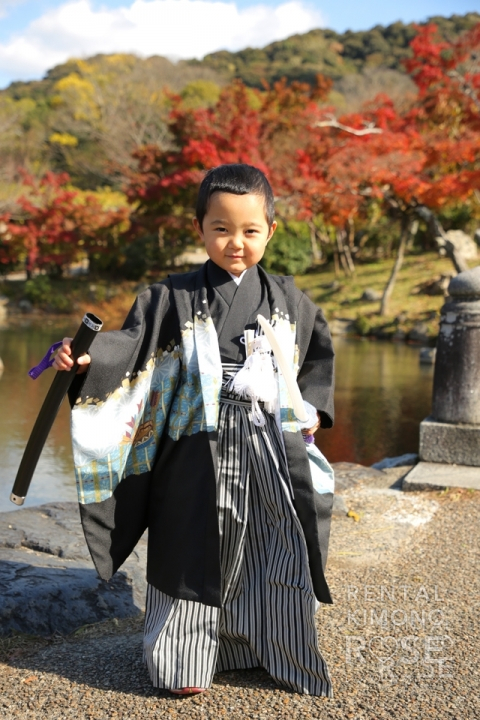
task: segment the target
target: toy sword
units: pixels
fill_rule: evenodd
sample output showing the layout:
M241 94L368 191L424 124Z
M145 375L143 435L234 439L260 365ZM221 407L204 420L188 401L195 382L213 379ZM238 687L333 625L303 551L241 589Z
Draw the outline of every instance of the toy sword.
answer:
M10 498L13 503L20 506L24 503L35 469L51 428L64 398L75 377L78 368L77 359L88 351L96 336L102 327L102 321L91 313L86 313L78 330L71 344L71 354L74 364L70 371L58 371L47 394L30 436L19 467ZM30 371L30 376L35 378L47 367L54 362L46 357L37 368ZM51 355L52 349L62 343L52 346L46 356Z

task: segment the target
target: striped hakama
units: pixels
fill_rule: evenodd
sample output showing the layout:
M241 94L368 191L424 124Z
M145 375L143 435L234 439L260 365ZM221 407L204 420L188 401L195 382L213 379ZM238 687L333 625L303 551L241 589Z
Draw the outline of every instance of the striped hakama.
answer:
M318 605L312 587L305 538L293 504L293 497L282 440L273 415L264 412L266 424L258 428L251 420L251 403L222 392L218 430L218 480L217 497L220 539L223 608L211 607L198 602L172 598L149 584L147 592L144 644L144 654L153 685L160 688L209 687L215 672L262 666L278 684L300 693L331 697L332 691L328 669L319 651L314 616Z

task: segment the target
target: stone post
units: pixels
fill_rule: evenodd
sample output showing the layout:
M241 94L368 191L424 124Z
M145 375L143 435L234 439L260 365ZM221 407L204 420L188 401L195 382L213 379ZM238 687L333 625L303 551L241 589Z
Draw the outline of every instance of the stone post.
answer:
M432 411L432 415L424 420L420 426L420 460L428 462L475 466L480 467L480 267L460 273L449 282L449 298L442 308L435 366Z

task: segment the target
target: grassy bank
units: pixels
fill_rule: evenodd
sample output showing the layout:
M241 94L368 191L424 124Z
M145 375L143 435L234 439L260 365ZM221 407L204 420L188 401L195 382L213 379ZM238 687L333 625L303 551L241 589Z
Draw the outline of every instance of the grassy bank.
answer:
M149 283L144 283L98 279L88 277L48 279L39 276L32 281L12 280L0 281L0 294L8 297L7 316L10 324L29 318L33 320L64 318L68 317L81 318L85 312L91 311L101 317L107 329L115 329L121 325L137 294L143 290Z
M394 260L385 260L357 265L355 275L347 278L342 273L336 277L333 267L327 267L318 273L308 273L301 277L296 278L297 285L303 290L307 292L313 301L322 307L328 320L339 319L348 319L354 322L357 333L362 335L377 334L389 336L396 332L408 334L415 326L422 325L426 334L430 337L435 337L438 331L439 312L444 302L444 295L427 295L422 287L442 275L453 275L454 271L450 261L433 252L407 256L398 277L389 304L388 313L384 318L379 315L380 301L370 302L361 298L368 288L382 294L391 273Z
M386 336L407 334L420 322L426 334L432 338L437 334L439 311L444 301L443 295L429 295L417 290L440 275L454 274L451 262L432 253L406 256L391 298L388 315L384 317L378 316L380 301L371 302L361 299L367 288L382 293L390 274L393 264L393 259L357 265L355 276L345 277L342 272L337 278L332 265L323 266L319 270L296 277L296 284L310 295L312 300L322 307L329 321L336 319L347 319L353 322L357 334ZM70 315L78 318L87 310L93 311L104 319L107 329L120 326L136 295L150 283L162 278L150 278L141 283L135 282L93 279L88 277L54 279L38 278L32 281L11 280L0 282L0 293L9 297L8 314L11 322L28 315L41 318Z

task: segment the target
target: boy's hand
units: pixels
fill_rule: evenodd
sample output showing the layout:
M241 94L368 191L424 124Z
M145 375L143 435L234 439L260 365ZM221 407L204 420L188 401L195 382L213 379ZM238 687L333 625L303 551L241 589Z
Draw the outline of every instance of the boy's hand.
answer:
M52 367L58 371L70 371L74 363L71 357L71 347L72 338L64 338L62 346L55 357ZM78 358L77 362L79 366L77 374L85 373L91 361L90 357L87 353Z
M317 422L312 428L308 429L302 429L302 433L304 436L313 435L314 435L316 431L320 428L321 424L321 419L320 415L317 410L317 418L318 418Z

